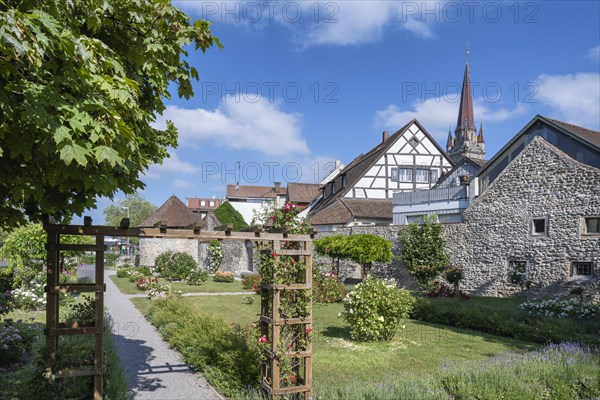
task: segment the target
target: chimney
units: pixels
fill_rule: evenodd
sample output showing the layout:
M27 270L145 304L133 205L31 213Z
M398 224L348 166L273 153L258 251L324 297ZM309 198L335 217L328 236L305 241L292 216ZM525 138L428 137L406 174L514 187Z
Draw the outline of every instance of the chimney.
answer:
M275 192L278 193L280 192L281 186L281 182L274 182Z
M382 134L382 143L386 141L386 140L389 139L389 135L390 136L388 131L384 131Z

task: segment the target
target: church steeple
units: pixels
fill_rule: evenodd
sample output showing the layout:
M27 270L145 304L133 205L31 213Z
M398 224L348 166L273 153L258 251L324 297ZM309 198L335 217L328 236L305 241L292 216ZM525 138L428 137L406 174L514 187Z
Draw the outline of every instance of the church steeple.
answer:
M448 136L446 150L449 151L453 146L454 141L453 138L451 131L451 126L449 126Z
M469 52L468 49L466 53L467 57L463 80L459 110L455 133L463 133L463 136L467 137L471 135L464 135L465 132L472 133L476 132L473 109L473 102L468 58L469 56Z
M484 139L482 123L481 121L480 126L479 133L477 137L477 143L479 144L483 144L485 143Z
M479 159L483 161L485 154L482 125L478 135L473 110L473 98L470 75L469 62L469 51L467 48L466 55L466 60L459 108L454 138L451 141L451 135L449 135L447 146L447 153L454 163L460 163L463 158Z

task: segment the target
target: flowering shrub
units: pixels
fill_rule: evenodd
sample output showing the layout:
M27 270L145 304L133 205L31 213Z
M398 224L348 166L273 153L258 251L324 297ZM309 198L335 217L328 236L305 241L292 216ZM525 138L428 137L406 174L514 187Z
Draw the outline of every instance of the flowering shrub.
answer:
M591 304L585 304L575 299L559 298L542 301L530 301L520 304L518 308L531 314L537 314L550 317L565 318L590 318L600 314L600 306Z
M167 297L168 297L169 287L166 285L160 284L156 284L146 291L146 293L148 297L151 301L155 301L159 299L163 299Z
M160 275L168 279L183 279L192 271L197 269L198 267L197 263L191 255L181 252L174 252L168 251L161 254L156 258L155 263L156 268Z
M234 280L234 276L232 272L225 272L217 271L214 276L213 278L215 282L226 282L226 283L235 281Z
M214 273L218 270L221 265L224 255L221 242L218 240L214 240L210 242L207 250L208 256L208 267L210 271Z
M315 269L313 272L313 299L315 302L326 303L341 302L346 295L345 287L334 272L327 272L322 274Z
M185 279L185 282L190 285L200 285L208 280L208 273L205 271L194 270L187 274L187 275Z
M150 289L155 286L159 284L158 278L152 277L148 277L150 278L140 278L136 280L136 288L139 290L145 291Z
M118 278L128 278L129 276L129 274L132 270L132 268L126 268L122 267L117 269L117 274L116 274Z
M363 282L356 285L356 289L348 294L342 315L345 321L349 323L351 327L350 333L354 339L370 341L379 340L391 340L397 332L400 319L408 317L415 301L414 297L408 292L396 288L396 283L393 279L383 280L369 276Z
M247 274L242 280L242 286L246 289L252 289L255 293L259 294L261 291L261 286L262 280L260 275L258 274Z
M45 308L45 302L46 302L44 294L43 284L38 282L32 281L30 284L30 288L26 290L18 289L14 289L11 293L14 307L19 309L30 310L40 310Z
M140 279L144 277L144 275L140 272L135 270L131 270L127 275L128 280L131 282L135 282Z
M348 294L342 315L345 321L351 325L351 335L354 339L367 341L382 340L392 340L398 328L401 319L408 316L416 299L409 292L397 289L394 279L385 280L369 277L356 286L355 290Z
M10 319L0 323L0 365L7 364L11 362L18 361L22 355L30 350L35 338L35 333L33 328L19 322L15 322Z
M426 293L426 296L430 298L452 298L456 297L456 288L450 286L443 283L436 279ZM470 296L465 292L459 290L459 295L458 297L462 300L469 300Z

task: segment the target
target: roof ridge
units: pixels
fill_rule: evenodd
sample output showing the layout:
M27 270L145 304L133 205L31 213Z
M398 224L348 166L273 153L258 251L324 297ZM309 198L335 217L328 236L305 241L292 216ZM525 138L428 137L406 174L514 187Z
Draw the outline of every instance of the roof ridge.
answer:
M580 129L582 129L600 135L600 131L598 131L578 125L568 122L563 121L553 118L542 116L544 118L553 122L570 126Z

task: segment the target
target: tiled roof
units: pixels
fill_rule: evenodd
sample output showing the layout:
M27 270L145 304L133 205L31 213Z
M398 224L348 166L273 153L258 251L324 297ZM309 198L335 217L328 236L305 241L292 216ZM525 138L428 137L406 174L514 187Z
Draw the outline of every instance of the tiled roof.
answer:
M597 146L600 147L600 132L590 129L575 125L569 123L546 117L544 117L548 120L553 122L558 125L564 129Z
M150 216L140 224L140 227L153 227L158 222L166 223L168 228L185 228L197 222L201 222L202 218L200 215L193 212L177 197L173 195Z
M240 185L227 185L227 198L274 198L278 196L285 196L287 192L285 187L277 186L262 186Z
M313 216L310 221L312 225L329 225L346 224L354 219L362 219L379 220L384 223L392 223L392 200L368 199L358 199L344 198L337 200Z
M320 194L319 190L320 184L294 183L288 183L287 191L287 195L288 201L295 203L303 203L307 204L309 203Z

